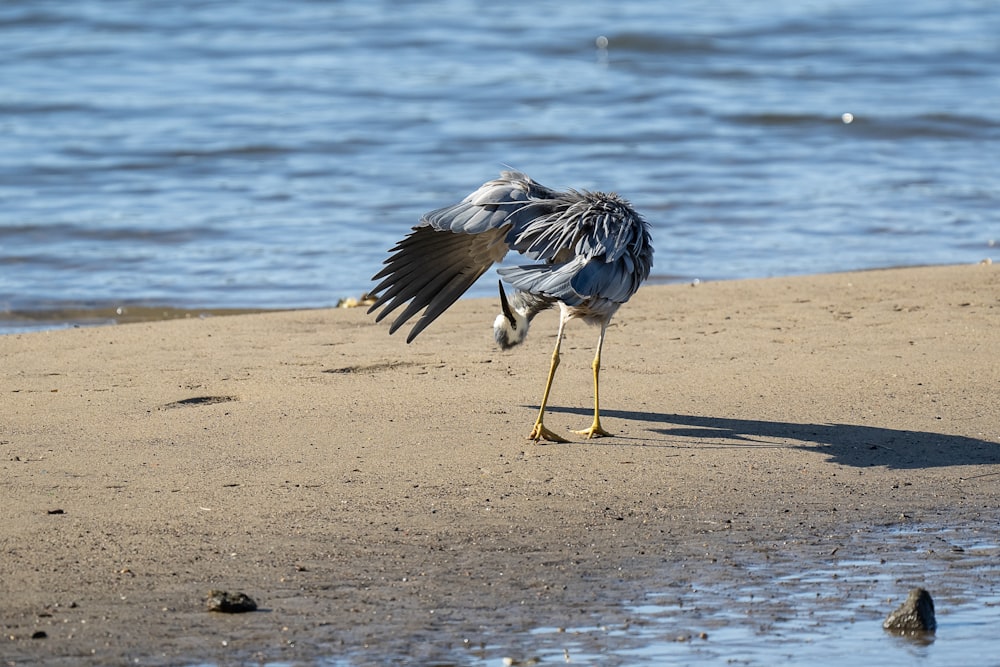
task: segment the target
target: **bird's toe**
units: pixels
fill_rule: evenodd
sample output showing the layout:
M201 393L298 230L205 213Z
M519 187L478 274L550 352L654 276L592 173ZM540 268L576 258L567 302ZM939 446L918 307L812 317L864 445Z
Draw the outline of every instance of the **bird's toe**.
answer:
M599 423L595 423L590 428L576 431L573 432L584 436L588 439L600 437L611 437L613 434L603 429Z
M533 440L537 443L540 440L545 440L550 442L563 443L568 443L568 440L560 436L543 425L541 421L535 422L535 424L531 433L528 437L528 439Z

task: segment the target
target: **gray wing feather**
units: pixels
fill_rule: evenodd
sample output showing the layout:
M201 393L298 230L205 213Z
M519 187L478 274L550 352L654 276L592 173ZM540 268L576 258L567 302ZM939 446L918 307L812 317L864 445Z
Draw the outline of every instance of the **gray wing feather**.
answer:
M585 298L572 287L572 279L577 266L576 262L556 265L551 264L529 265L524 265L502 268L497 271L504 281L521 291L543 296L553 300L562 301L571 307L577 305Z
M496 207L485 208L468 202L463 202L456 205L436 210L426 214L422 220L436 230L468 234L478 234L500 226L504 223L508 213Z
M620 304L625 303L638 288L640 282L634 272L634 263L627 258L623 258L615 262L603 262L592 260L580 268L573 276L570 283L574 291L579 294L589 296L598 296L611 302Z
M588 299L596 298L615 304L625 303L637 289L640 282L634 272L634 262L626 258L610 263L599 260L579 258L562 264L528 265L501 268L497 271L505 281L520 290L545 296L563 302L569 306L578 306Z
M510 217L524 207L529 197L529 184L534 183L524 175L514 172L504 172L500 179L488 182L457 204L432 211L423 216L421 222L436 229L469 234L479 234L489 230L498 228L509 223L517 223Z
M493 264L506 254L507 246L502 242L506 229L473 235L439 230L427 225L414 228L413 232L393 248L394 253L386 262L386 266L374 278L383 280L373 291L385 290L370 308L369 312L385 306L375 319L379 321L408 301L410 305L391 323L390 333L395 331L423 308L428 308L408 335L408 343L450 306Z

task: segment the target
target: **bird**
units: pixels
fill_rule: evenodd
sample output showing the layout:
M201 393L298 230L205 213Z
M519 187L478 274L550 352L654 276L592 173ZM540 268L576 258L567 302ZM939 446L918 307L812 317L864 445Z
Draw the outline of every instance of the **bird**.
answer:
M498 268L501 313L494 320L494 339L504 351L524 342L533 318L540 312L558 306L560 314L556 341L537 418L528 438L535 441L569 442L543 424L546 408L560 356L560 347L567 322L576 319L601 327L593 363L594 409L591 427L574 432L589 439L611 435L600 423L599 380L602 348L610 319L650 275L653 255L650 224L618 194L574 189L559 191L541 185L523 173L507 169L457 203L425 213L411 232L391 248L382 268L371 280L380 282L371 292L377 296L367 313L378 311L376 323L407 303L390 325L390 335L423 310L406 338L408 344L465 293L491 266L502 261L511 250L522 256L525 262ZM510 297L506 294L504 282L514 289Z

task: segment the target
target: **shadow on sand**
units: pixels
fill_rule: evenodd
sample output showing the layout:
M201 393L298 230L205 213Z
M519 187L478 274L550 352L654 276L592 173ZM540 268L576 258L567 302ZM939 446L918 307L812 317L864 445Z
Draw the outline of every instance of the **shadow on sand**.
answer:
M903 430L848 424L820 424L765 421L634 411L602 410L602 417L614 418L637 422L653 422L671 426L649 430L673 438L713 440L715 444L749 447L760 446L786 446L824 454L834 463L856 467L884 466L891 469L909 469L951 466L1000 464L1000 442L924 431ZM591 416L590 409L551 407L547 411Z

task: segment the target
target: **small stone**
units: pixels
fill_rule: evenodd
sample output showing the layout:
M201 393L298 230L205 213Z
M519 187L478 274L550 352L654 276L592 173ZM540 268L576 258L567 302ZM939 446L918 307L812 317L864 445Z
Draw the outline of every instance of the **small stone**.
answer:
M883 624L885 630L898 634L910 635L915 634L933 633L936 628L936 621L933 601L929 592L922 588L913 588L904 603L887 616Z
M31 636L32 639L42 639L47 638L47 634L45 631L39 630L34 632Z
M234 593L218 590L212 590L208 592L207 603L207 607L208 611L224 613L243 613L255 611L257 608L257 603L251 598L242 592Z

